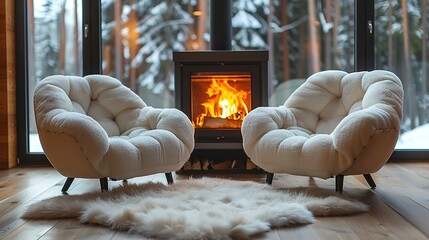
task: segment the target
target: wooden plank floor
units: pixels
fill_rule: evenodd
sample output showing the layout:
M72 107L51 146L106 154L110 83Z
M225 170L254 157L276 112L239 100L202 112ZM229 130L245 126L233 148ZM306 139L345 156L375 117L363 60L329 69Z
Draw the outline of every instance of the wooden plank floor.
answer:
M260 236L255 237L255 239L396 239L429 239L429 162L404 162L400 163L388 163L378 172L372 175L377 185L375 190L369 189L365 180L362 176L345 176L344 195L361 201L370 205L370 211L365 213L351 216L335 217L321 217L313 224L288 228L276 229ZM66 179L50 167L18 167L10 170L0 170L0 239L23 239L27 240L36 239L50 240L83 239L129 239L147 239L142 236L119 231L113 231L103 227L87 224L80 224L76 219L27 221L19 218L28 205L39 200L60 195L60 190ZM334 180L303 177L284 174L275 174L273 185L282 188L290 188L306 186L317 187L334 191ZM69 194L78 194L93 191L99 191L99 181L88 179L76 179L69 190ZM158 174L128 180L133 183L141 183L152 181L166 182L164 174ZM220 177L225 177L242 180L253 180L264 182L266 177L262 175L225 175ZM109 181L109 187L119 186L121 181ZM177 181L188 178L188 175L174 175Z

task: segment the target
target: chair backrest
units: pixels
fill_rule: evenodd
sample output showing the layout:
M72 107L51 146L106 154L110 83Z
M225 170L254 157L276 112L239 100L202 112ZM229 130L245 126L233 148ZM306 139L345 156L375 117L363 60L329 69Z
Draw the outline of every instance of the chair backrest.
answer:
M43 104L35 104L37 116L49 118L61 112L75 112L89 116L99 123L109 136L117 136L133 127L136 119L140 113L141 108L145 107L146 105L139 96L126 87L118 80L108 76L102 75L90 75L83 77L55 75L46 78L37 85L35 89L36 101L43 101Z
M401 82L397 76L390 72L380 70L368 72L362 72L348 73L341 71L329 70L314 74L293 93L285 103L285 106L289 108L294 114L297 120L298 125L315 133L319 133L330 134L341 121L347 116L358 111L372 107L381 108L393 108L400 120L402 116L402 98L403 92Z

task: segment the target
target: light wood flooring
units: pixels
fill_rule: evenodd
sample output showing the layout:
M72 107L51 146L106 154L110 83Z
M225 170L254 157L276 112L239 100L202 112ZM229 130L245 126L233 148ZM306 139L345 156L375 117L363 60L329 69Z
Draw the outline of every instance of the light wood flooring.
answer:
M357 199L370 205L369 212L351 216L333 217L317 217L317 223L289 228L275 229L263 235L255 237L255 239L394 239L402 240L415 239L429 239L429 162L403 162L401 163L388 163L379 171L372 175L377 185L375 190L369 189L365 180L362 176L346 176L344 182L344 195ZM62 194L60 190L65 181L64 177L59 174L51 167L18 167L8 170L0 170L0 239L17 239L21 240L41 239L45 240L88 239L92 240L101 239L148 239L142 236L119 231L113 231L97 225L81 224L76 219L27 221L19 218L27 206L34 202ZM275 174L273 184L274 186L290 188L304 186L313 186L334 191L334 180L293 176L285 174ZM99 191L99 181L88 179L76 179L69 190L69 194L78 194L93 191ZM157 174L128 180L133 183L141 183L149 181L157 181L167 183L164 174ZM226 175L222 176L240 180L255 180L264 182L265 175ZM121 185L122 181L109 181L109 188ZM188 175L173 175L176 181L188 178Z

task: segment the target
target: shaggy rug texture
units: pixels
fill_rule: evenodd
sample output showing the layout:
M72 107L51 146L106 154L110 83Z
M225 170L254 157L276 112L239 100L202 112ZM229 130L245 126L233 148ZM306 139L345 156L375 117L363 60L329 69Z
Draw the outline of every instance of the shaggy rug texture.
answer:
M240 181L216 178L202 178L200 179L178 180L172 185L165 185L161 183L149 183L137 185L130 184L115 188L107 192L100 192L77 195L64 195L44 200L30 205L22 217L28 219L79 218L81 222L100 224L116 230L126 230L149 237L169 239L245 239L268 231L272 228L285 227L300 224L309 224L315 222L315 216L333 216L354 214L368 210L368 206L360 202L345 198L332 192L315 188L281 189L265 184L248 181Z

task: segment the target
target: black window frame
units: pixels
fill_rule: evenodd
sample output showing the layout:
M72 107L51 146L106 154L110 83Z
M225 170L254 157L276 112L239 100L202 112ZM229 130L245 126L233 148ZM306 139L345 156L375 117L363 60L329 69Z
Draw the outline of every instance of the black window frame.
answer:
M28 21L27 14L27 0L15 0L15 57L16 63L23 63L21 64L16 64L16 103L17 139L19 139L17 145L18 165L43 165L50 164L44 153L33 153L29 152L29 125L28 112L29 108L28 103L29 99L28 78L28 61L27 57L28 39L27 35L28 31L27 25ZM101 0L94 0L88 1L82 0L82 24L81 28L83 39L83 52L82 63L83 75L96 74L101 73L101 20ZM85 35L85 26L89 27Z
M17 146L18 160L18 165L39 165L50 164L43 153L29 153L29 145L28 100L28 87L27 34L27 0L15 0L15 50L16 64L16 73L17 139L19 139ZM373 70L375 66L375 52L374 39L375 31L374 0L355 0L355 67L355 71L369 70ZM102 57L101 44L101 0L82 0L83 12L82 26L83 46L83 75L94 74L102 73L101 66ZM389 161L404 160L429 160L429 149L400 149L394 151ZM85 24L89 27L85 38ZM369 23L372 23L372 34L369 30Z

